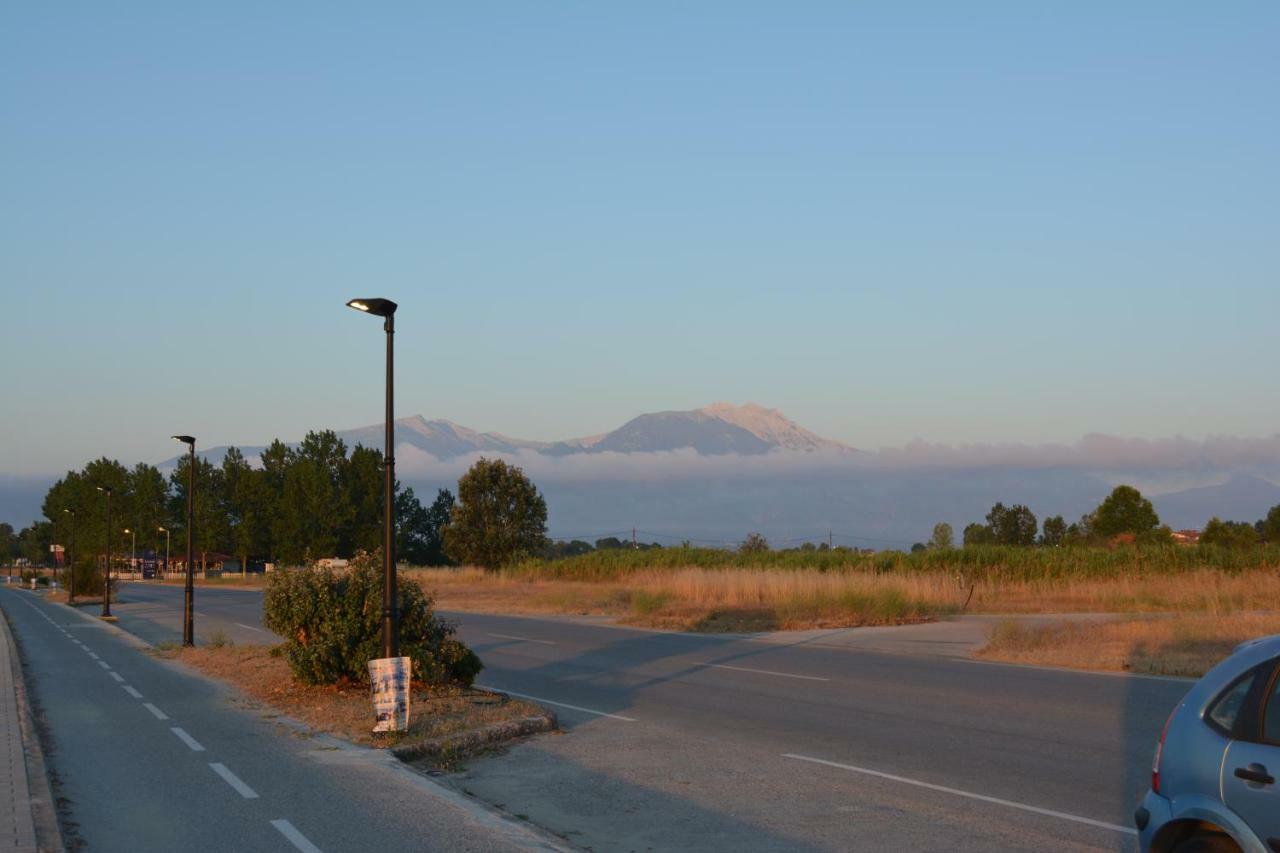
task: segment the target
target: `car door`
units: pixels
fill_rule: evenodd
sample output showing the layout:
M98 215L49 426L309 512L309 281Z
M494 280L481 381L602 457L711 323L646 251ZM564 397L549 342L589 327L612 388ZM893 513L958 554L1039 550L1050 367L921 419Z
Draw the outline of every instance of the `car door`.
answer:
M1257 712L1256 737L1234 740L1228 748L1222 768L1222 791L1225 804L1245 821L1259 838L1273 850L1280 853L1280 670L1272 673L1263 695L1263 703Z

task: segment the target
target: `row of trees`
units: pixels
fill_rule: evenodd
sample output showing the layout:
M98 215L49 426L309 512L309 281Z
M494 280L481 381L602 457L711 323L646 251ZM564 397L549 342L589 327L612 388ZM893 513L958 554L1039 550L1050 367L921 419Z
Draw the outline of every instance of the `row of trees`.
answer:
M1046 518L1040 526L1029 507L1017 503L1011 507L997 502L986 516L985 523L971 523L963 529L962 540L963 545L1058 546L1076 544L1094 544L1111 541L1118 537L1131 537L1134 541L1171 542L1173 533L1168 526L1162 525L1152 503L1131 486L1122 485L1115 488L1099 506L1076 522L1068 524L1061 515ZM1252 524L1211 519L1202 532L1199 541L1209 545L1244 546L1264 542L1280 542L1280 504L1270 510L1266 517ZM917 543L913 550L955 547L952 525L943 522L936 525L928 543Z

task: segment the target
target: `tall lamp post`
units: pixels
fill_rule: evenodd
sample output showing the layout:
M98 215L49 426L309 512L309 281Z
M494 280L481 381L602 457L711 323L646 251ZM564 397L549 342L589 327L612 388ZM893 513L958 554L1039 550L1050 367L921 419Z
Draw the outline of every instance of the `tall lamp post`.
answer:
M124 528L123 532L131 535L131 555L130 572L133 573L136 569L137 565L136 556L136 530L131 528Z
M68 573L67 579L68 599L68 604L74 603L75 593L75 585L74 562L76 515L75 511L70 509L63 509L63 512L67 514L71 520L67 563Z
M109 486L98 486L97 490L104 493L106 498L106 567L103 604L101 616L105 618L111 618L110 605L111 559L111 540L112 536L111 513L111 498L114 490Z
M165 559L161 579L162 581L167 574L169 566L170 548L170 531L167 527L161 526L157 528L159 532L164 532L166 536L166 544Z
M196 438L186 435L173 435L174 440L188 445L189 455L189 476L187 500L187 539L184 601L183 646L194 646L193 605L194 586L193 581L194 523L194 497L196 460L194 446Z
M385 659L399 657L399 641L396 579L394 501L394 418L393 395L393 354L394 314L398 307L395 302L381 298L352 299L346 304L353 309L384 318L384 330L386 334L385 405L385 440L384 527L383 546L384 580L382 624L382 654Z

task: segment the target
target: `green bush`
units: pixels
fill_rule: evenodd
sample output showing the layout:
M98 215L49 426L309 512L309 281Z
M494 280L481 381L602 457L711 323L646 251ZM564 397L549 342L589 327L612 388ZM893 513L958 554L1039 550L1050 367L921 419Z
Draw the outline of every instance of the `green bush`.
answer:
M367 661L381 657L382 566L380 553L358 555L344 571L311 567L272 573L264 598L264 625L286 639L283 652L296 679L309 684L327 684L342 681L368 683ZM455 627L433 615L433 599L413 582L401 582L397 588L401 654L412 658L413 677L417 682L430 684L455 683L470 685L483 666L476 654L455 638Z

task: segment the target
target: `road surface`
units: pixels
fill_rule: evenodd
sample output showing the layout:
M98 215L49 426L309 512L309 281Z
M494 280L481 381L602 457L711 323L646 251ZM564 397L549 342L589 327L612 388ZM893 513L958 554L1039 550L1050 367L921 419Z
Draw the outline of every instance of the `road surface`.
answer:
M1093 674L979 663L956 657L878 653L827 644L811 632L799 643L634 630L570 620L450 614L487 666L479 682L545 703L556 709L570 735L535 739L496 758L475 761L450 780L457 788L593 849L719 848L724 849L1132 849L1131 810L1148 781L1152 747L1166 716L1187 688L1186 681ZM198 629L224 631L238 642L263 642L260 592L198 588ZM152 641L177 638L180 588L128 585L117 612L129 629Z

